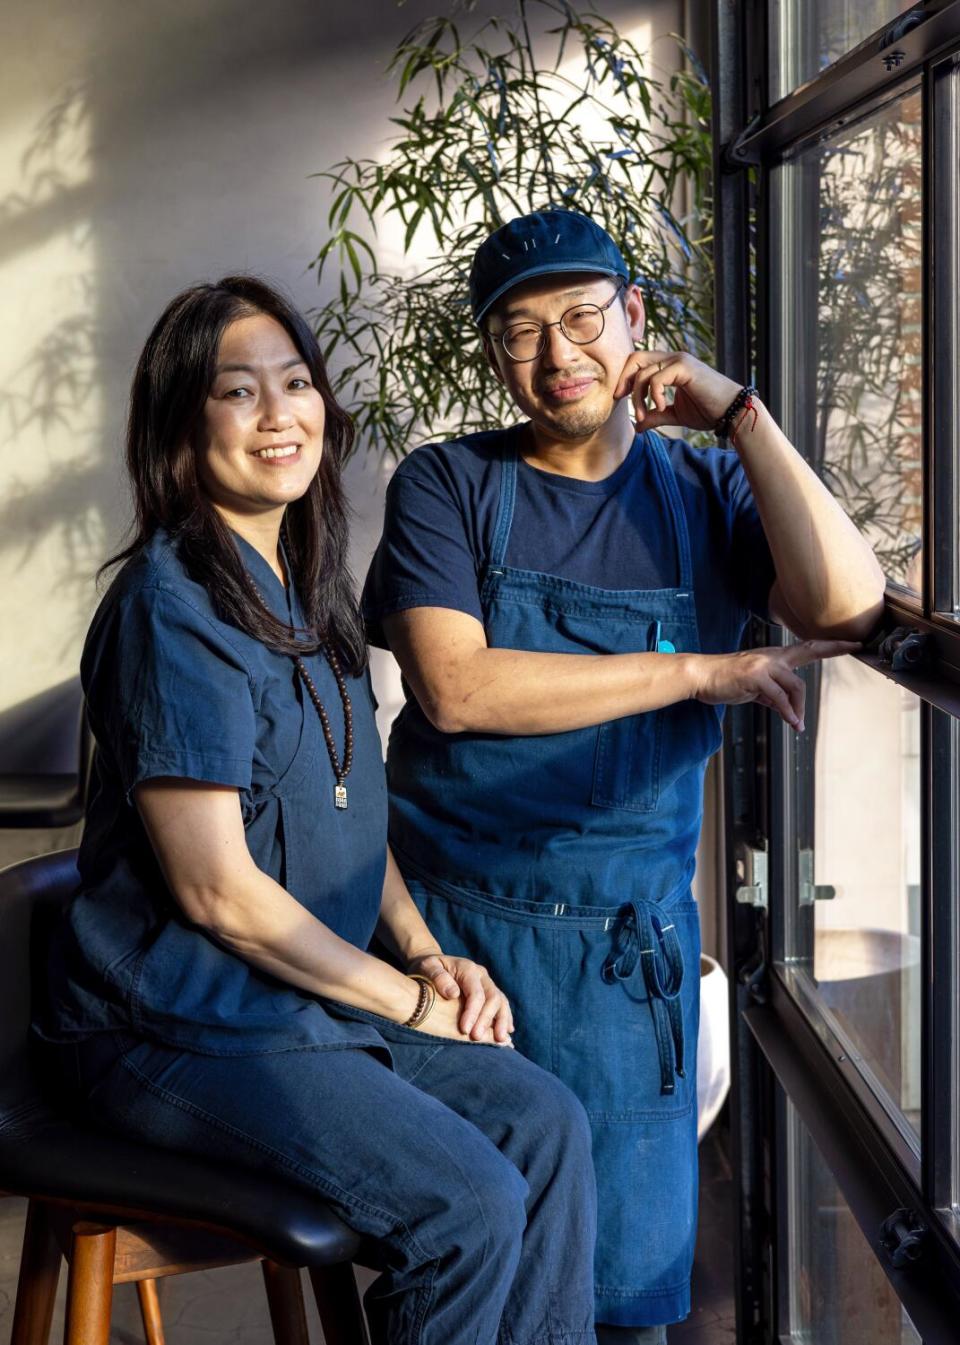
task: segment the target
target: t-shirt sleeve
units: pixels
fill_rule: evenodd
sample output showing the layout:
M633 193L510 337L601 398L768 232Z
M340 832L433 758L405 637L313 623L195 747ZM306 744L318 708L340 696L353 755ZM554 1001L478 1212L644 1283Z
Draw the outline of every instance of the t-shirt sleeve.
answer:
M450 473L445 471L441 453L431 449L419 449L399 466L387 488L383 535L372 560L363 593L363 610L372 644L385 646L381 623L384 617L420 606L442 607L463 612L482 620L478 580L478 564L463 506Z
M217 625L182 596L164 588L145 588L121 599L100 638L86 688L93 722L106 733L105 747L114 755L127 798L141 780L163 776L205 781L247 789L251 784L256 725L249 671L241 655Z
M748 479L741 463L737 460L729 475L728 484L730 516L730 537L735 591L744 608L764 620L770 620L769 594L776 577L776 569Z

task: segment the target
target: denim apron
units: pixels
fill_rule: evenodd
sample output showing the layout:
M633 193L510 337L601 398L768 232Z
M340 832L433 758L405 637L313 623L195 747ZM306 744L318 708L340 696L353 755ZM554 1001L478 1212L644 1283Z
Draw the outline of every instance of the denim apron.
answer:
M696 1052L699 1010L699 918L689 887L701 819L703 768L720 741L720 712L693 701L567 733L521 737L437 733L410 699L393 727L388 754L392 842L412 893L443 950L483 961L515 1006L517 1048L562 1079L581 1099L590 1117L599 1194L596 1276L597 1321L625 1326L676 1322L688 1313L697 1201ZM569 653L696 652L700 649L687 525L674 472L660 437L648 435L661 494L650 504L674 535L678 585L654 590L607 590L504 564L514 513L518 463L514 437L505 438L498 516L481 595L487 641L493 647Z

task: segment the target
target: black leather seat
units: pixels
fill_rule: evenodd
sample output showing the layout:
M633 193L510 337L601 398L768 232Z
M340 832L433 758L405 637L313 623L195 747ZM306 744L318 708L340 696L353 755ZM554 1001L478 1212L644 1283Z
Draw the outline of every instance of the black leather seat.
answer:
M362 1345L365 1335L350 1263L358 1248L358 1237L324 1204L306 1191L270 1177L158 1149L88 1128L57 1112L44 1098L28 1046L31 1009L31 930L54 912L77 885L76 851L69 850L26 861L0 872L0 1191L26 1197L31 1201L12 1345L39 1345L46 1341L56 1279L49 1262L63 1250L72 1264L68 1297L91 1298L90 1288L75 1284L76 1241L85 1229L167 1224L201 1235L209 1266L211 1236L235 1248L223 1261L262 1258L279 1273L267 1277L277 1345L307 1341L302 1306L278 1301L289 1291L299 1294L299 1277L283 1279L281 1268L309 1267L328 1345ZM71 1336L71 1308L68 1300L68 1345L94 1345L100 1338L79 1306L73 1315L77 1330ZM111 1274L106 1303L107 1333L113 1278ZM118 1278L153 1280L130 1273ZM35 1285L46 1284L39 1301ZM55 1253L52 1234L60 1236Z
M83 817L93 755L93 742L86 719L79 676L74 678L0 714L0 828L60 829L76 825Z

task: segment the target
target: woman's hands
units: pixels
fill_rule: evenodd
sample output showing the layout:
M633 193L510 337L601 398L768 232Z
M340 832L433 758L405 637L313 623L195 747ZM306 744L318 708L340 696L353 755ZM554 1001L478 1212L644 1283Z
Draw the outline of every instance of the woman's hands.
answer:
M804 727L805 684L794 670L818 660L853 653L862 646L857 642L837 640L809 640L794 645L753 649L731 654L681 656L691 660L695 699L708 704L740 704L754 701L777 712L788 725L801 732Z
M478 1042L491 1042L511 1047L510 1036L514 1029L513 1017L508 1000L495 984L484 967L466 958L431 951L409 958L406 972L428 977L437 989L437 1003L422 1027L425 1032L446 1036L449 1032L439 1030L452 1024L454 1030L449 1035Z

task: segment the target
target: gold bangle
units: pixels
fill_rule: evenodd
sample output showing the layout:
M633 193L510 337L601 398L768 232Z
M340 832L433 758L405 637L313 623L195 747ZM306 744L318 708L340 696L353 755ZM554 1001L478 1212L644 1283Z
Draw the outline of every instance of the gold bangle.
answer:
M435 1006L437 995L436 987L430 978L416 974L411 974L410 979L418 983L420 987L418 1001L413 1013L403 1026L408 1027L418 1027L425 1021Z

